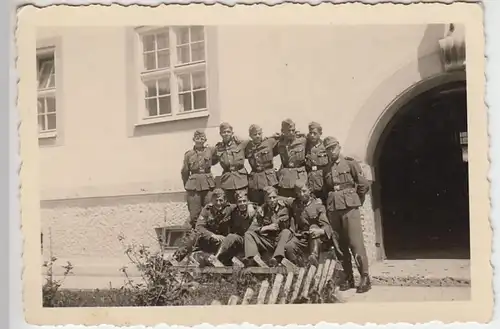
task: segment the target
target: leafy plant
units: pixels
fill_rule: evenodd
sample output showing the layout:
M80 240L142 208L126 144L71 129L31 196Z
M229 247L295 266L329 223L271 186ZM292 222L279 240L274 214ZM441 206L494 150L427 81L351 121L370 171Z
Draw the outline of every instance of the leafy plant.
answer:
M50 260L43 263L43 267L47 269L46 276L46 281L42 287L43 305L45 307L49 307L64 306L64 300L60 298L59 291L64 281L69 274L72 273L73 265L68 261L66 265L62 266L64 270L63 274L63 278L60 280L56 280L54 276L53 269L55 263L58 259L55 257L51 257Z

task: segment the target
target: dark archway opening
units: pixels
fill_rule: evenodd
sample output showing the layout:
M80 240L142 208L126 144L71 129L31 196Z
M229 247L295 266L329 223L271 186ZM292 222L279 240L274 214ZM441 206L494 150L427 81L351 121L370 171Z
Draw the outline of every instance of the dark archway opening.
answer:
M376 175L380 188L380 204L385 254L388 259L465 259L470 258L469 224L468 162L464 158L462 149L467 137L467 115L466 86L465 82L451 82L423 93L413 99L400 109L392 119L383 133L376 151L378 158L376 169Z

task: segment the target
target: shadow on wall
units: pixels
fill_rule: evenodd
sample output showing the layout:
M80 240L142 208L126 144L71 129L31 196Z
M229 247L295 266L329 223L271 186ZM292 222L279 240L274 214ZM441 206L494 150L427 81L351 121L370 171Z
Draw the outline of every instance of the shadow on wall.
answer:
M417 49L418 63L418 70L422 79L433 75L436 71L435 67L435 63L427 60L424 58L430 54L431 54L440 52L439 45L439 40L445 36L447 25L443 24L429 24L426 28L422 39Z
M133 137L137 137L169 133L183 132L188 131L193 131L197 129L205 129L210 126L210 121L208 117L204 117L202 118L198 118L186 120L178 120L166 122L161 122L153 124L142 125L138 125L134 127Z

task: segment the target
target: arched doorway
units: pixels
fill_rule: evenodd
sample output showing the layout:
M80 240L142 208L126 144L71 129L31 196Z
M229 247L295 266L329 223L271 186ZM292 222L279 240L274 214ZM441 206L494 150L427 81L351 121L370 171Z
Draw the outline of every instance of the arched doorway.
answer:
M469 240L468 165L462 150L467 135L467 109L465 81L450 81L434 87L418 95L406 102L390 120L379 137L374 153L373 162L377 187L375 192L379 210L385 255L389 259L442 258L468 258L470 253Z

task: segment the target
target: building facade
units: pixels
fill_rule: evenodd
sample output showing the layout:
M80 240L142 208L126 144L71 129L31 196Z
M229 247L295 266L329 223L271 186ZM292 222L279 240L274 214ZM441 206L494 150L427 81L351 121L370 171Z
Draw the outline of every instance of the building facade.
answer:
M38 101L43 255L93 265L104 270L115 271L119 263L125 261L124 250L117 237L122 234L128 240L158 248L157 235L160 230L166 235L166 249L171 249L184 231L188 217L180 171L184 152L192 147L192 137L194 129L206 129L209 145L219 141L218 126L223 121L231 122L237 135L247 138L249 124L259 124L267 135L280 131L280 121L290 116L304 133L310 120L322 123L324 133L338 138L346 155L352 156L360 162L376 193L376 149L385 128L400 107L415 96L443 83L464 80L463 30L444 25L375 26L280 26L140 27L57 27L40 29L37 38L39 93ZM363 207L365 241L371 263L384 258L383 220L370 194ZM217 165L213 174L221 173Z

